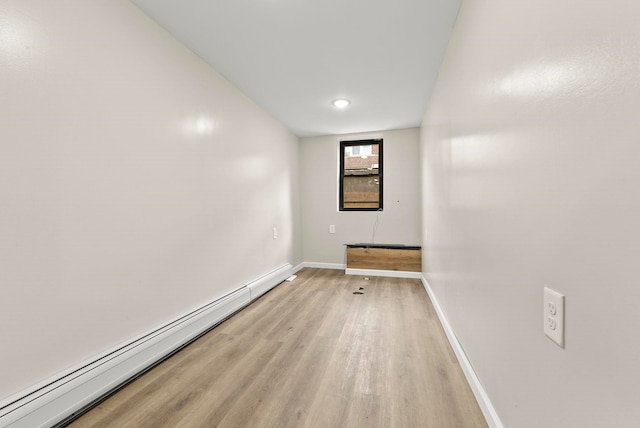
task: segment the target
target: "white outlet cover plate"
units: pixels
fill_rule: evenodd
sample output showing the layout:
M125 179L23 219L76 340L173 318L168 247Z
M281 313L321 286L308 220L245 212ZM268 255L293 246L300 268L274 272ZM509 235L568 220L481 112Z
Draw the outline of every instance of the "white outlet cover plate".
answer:
M544 291L544 306L543 311L544 332L548 337L561 347L564 347L564 304L565 296L545 286Z

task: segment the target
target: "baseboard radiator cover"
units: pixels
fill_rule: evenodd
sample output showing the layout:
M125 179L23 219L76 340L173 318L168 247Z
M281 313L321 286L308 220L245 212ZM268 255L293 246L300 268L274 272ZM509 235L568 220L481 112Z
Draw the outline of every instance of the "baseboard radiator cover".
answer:
M266 274L248 283L243 284L250 290L250 297L252 301L268 291L272 288L286 279L293 274L293 268L290 264L286 264L277 269Z
M132 340L51 378L21 393L0 402L0 428L29 428L54 426L69 419L183 347L250 303L262 294L279 284L293 273L291 264L286 264L226 295L154 330Z
M485 418L489 427L494 428L505 428L504 427L489 397L476 374L474 369L463 348L453 330L427 280L423 274L421 278L424 287L429 297L438 316L440 322L451 345L465 376Z

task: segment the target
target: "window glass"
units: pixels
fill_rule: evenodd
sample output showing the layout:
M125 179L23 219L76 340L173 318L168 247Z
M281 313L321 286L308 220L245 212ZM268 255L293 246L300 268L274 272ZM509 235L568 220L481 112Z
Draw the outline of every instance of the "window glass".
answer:
M344 141L340 143L340 181L339 210L344 211L374 211L381 210L383 206L382 201L382 140L363 140L361 141Z

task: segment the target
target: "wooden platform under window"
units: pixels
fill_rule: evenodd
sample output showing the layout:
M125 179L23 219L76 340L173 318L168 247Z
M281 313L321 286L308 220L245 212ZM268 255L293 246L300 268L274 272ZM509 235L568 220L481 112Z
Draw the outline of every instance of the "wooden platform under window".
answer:
M421 262L422 258L421 253L421 247L417 246L410 246L395 244L371 244L364 243L360 244L347 244L347 269L367 269L397 271L414 272L421 272L422 268Z

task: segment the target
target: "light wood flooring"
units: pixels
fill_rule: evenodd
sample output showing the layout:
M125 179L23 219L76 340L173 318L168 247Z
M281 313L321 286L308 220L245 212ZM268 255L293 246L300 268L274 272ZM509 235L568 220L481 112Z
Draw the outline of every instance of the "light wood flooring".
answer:
M187 347L115 393L72 423L71 427L374 427L487 427L486 423L458 364L421 282L415 279L346 276L343 271L306 268L300 271L295 281L283 283Z

